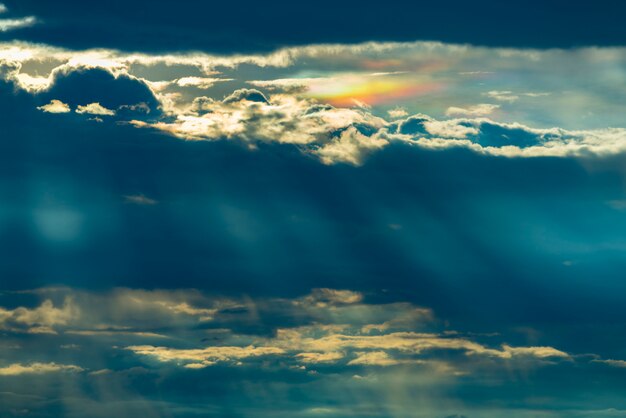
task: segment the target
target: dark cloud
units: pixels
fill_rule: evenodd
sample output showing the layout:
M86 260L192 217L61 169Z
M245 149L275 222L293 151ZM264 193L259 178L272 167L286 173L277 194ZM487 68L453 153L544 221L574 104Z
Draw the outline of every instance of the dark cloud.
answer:
M122 114L129 117L136 113L151 113L151 116L156 116L159 108L159 103L145 83L135 78L122 74L116 76L106 70L98 68L70 68L55 72L51 88L36 96L43 104L55 99L71 105L72 109L80 105L84 106L93 103L98 103L105 108L115 110L121 107Z
M168 1L122 0L94 3L88 7L76 0L65 0L51 3L34 0L6 0L6 5L14 16L34 15L40 20L40 24L3 35L75 48L106 47L130 50L201 50L227 52L268 50L287 45L327 42L434 40L495 46L538 47L542 48L587 45L617 45L626 43L626 33L618 17L625 11L623 3L613 0L603 0L592 4L567 2L563 0L544 2L535 0L518 4L486 0L475 2L417 2L409 5L398 1L366 7L354 0L335 2L325 0L306 7L283 1L268 3L250 2L231 2L209 3L196 0Z
M263 93L258 90L254 89L238 89L228 96L222 101L225 103L231 103L238 102L244 100L255 102L264 103L269 103L267 99Z

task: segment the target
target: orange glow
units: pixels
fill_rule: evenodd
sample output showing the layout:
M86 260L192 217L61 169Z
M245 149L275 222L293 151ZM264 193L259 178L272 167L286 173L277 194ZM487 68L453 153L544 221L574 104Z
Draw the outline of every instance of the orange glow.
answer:
M442 89L442 84L430 81L422 81L403 77L393 76L387 77L361 76L346 76L321 80L310 85L308 95L338 107L349 107L354 106L356 102L361 102L371 106L384 104L427 94Z

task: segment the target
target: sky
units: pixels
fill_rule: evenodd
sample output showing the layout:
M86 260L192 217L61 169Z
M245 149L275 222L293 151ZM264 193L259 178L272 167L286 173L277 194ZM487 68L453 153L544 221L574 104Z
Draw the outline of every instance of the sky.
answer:
M206 418L353 418L610 418L626 416L626 281L626 32L622 20L626 7L621 1L435 2L259 2L145 1L5 0L0 5L0 416L48 418Z

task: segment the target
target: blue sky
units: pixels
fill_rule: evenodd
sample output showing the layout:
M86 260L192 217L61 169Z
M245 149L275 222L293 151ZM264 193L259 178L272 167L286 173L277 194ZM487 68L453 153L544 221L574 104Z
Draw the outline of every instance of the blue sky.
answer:
M0 416L42 417L318 417L621 417L626 415L623 270L626 265L624 159L626 148L626 33L619 22L623 6L617 3L571 4L432 3L363 5L352 2L299 6L289 3L264 4L124 1L92 4L22 0L0 4L0 381Z

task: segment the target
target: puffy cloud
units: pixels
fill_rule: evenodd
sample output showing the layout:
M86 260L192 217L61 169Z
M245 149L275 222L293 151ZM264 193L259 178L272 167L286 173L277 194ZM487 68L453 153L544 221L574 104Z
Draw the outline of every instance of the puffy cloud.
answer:
M326 164L342 162L358 165L369 154L385 146L387 141L382 134L374 134L386 124L383 120L362 109L343 109L320 105L314 101L286 95L273 95L270 101L258 91L249 89L235 92L221 101L205 98L196 99L190 108L177 114L175 121L149 123L142 121L131 121L135 126L158 129L176 136L191 140L206 140L229 139L244 141L253 144L259 142L272 142L299 145L303 151L317 156Z
M103 116L111 116L115 115L115 111L110 109L106 108L99 103L92 103L85 105L78 105L75 113L83 114L87 114Z
M38 109L48 113L67 113L72 111L69 105L59 100L53 99L47 104L38 107Z
M27 374L41 374L59 372L80 372L84 369L75 365L69 365L53 363L37 363L25 364L16 363L4 367L0 367L0 376L15 376Z
M369 136L361 134L355 127L350 127L341 133L339 137L332 140L322 145L312 153L317 155L324 164L346 163L354 165L360 165L368 155L385 147L390 142L382 135L377 135Z

